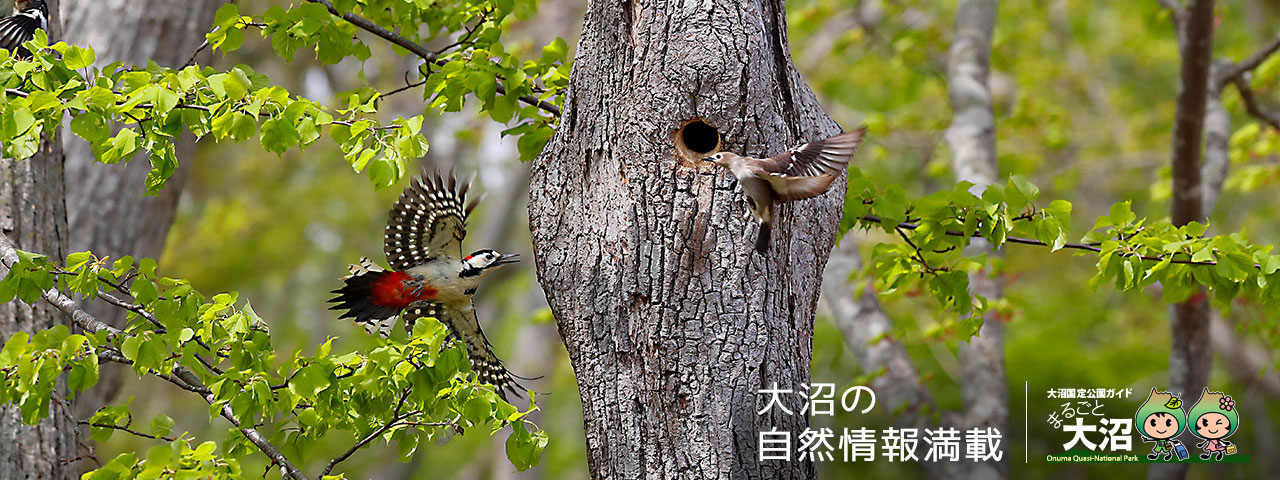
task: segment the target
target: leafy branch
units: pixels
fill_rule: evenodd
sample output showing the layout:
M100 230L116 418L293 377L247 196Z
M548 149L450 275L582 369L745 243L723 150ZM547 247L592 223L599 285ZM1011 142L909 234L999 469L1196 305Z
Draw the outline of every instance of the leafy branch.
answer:
M348 0L310 0L287 11L274 6L259 16L242 16L237 5L231 3L219 9L215 17L214 30L206 35L212 47L227 53L243 45L243 28L259 25L278 55L289 60L303 47L314 50L318 59L329 65L351 57L363 61L370 57L369 47L356 39L356 31L366 31L423 60L418 69L419 81L405 81L408 86L422 85L426 110L460 111L468 95L480 101L480 110L501 124L516 124L502 134L520 136L518 145L522 159L528 160L541 151L552 134L559 116L570 69L566 42L559 38L542 48L540 57L526 61L507 51L500 41L504 21L521 11L532 11L532 3L482 0L447 6L372 0L358 4ZM426 42L442 34L455 39L437 50L427 47ZM356 91L363 98L378 98L382 96L369 86ZM392 31L382 25L417 25L421 28ZM419 34L420 29L431 33L426 36Z
M307 0L306 1L322 5L333 15L343 19L356 26L388 41L413 53L429 64L436 63L441 53L451 47L458 46L467 43L465 39L437 51L430 50L421 44L385 29L373 22L352 12L345 12L338 10L330 0ZM555 104L531 95L524 95L516 97L519 101L536 107L558 117L562 114L560 107ZM506 88L500 83L495 85L496 94L506 95ZM487 21L489 12L495 11L491 7L482 14L480 23ZM466 31L466 37L472 36L479 27Z
M239 441L224 443L225 455L233 458L253 450L263 453L288 478L307 478L283 452L305 452L331 429L366 432L345 454L329 463L324 474L378 437L400 442L402 455L411 455L422 437L431 438L433 428L478 428L491 433L510 425L514 433L508 443L508 455L520 470L533 466L547 441L544 433L527 429L524 413L499 398L490 386L479 384L457 343L445 344L446 328L437 321L419 322L407 343L388 341L368 352L329 356L333 339L317 347L312 357L295 352L283 365L274 365L268 327L247 307L235 308L236 294L221 294L208 301L182 280L155 276L155 261L123 258L111 263L87 253L71 254L62 269L51 264L46 257L18 251L8 238L0 234L0 258L9 271L0 283L0 303L17 298L29 303L43 299L68 315L87 335L72 335L64 326L40 332L33 337L21 332L7 341L0 353L0 403L21 403L24 421L33 424L49 412L48 405L59 375L68 374L66 384L74 394L96 384L99 362L113 362L131 366L137 373L156 376L181 389L200 395L210 405L210 417L221 416L237 428ZM106 289L126 290L123 278L133 278L126 291L134 300L120 300L116 306L130 311L130 325L122 329L106 325L84 312L66 292L99 299ZM215 460L203 445L172 459L210 468L234 468L234 464ZM101 412L88 421L99 430L119 430L121 417ZM119 457L102 468L152 468L131 457ZM264 425L278 429L273 441L261 429ZM167 430L152 430L151 436L168 437ZM181 436L170 443L186 445Z
M986 300L969 294L968 273L984 268L985 260L965 257L960 251L974 238L988 239L993 245L1018 244L1097 253L1097 273L1091 283L1095 287L1110 279L1119 290L1130 290L1160 282L1165 300L1172 303L1188 299L1202 285L1214 290L1216 302L1227 303L1238 296L1252 297L1264 305L1280 305L1280 255L1271 254L1271 245L1252 245L1240 234L1205 237L1206 225L1195 222L1176 228L1167 221L1149 221L1137 218L1126 201L1113 205L1108 215L1096 219L1093 227L1080 242L1067 242L1072 204L1056 199L1044 208L1036 207L1039 189L1019 177L1012 177L1007 184L990 186L978 195L970 191L972 185L966 182L919 199L908 200L902 188L893 185L881 192L855 170L850 175L850 200L846 202L842 231L856 228L879 229L902 238L906 245L880 244L873 250L872 264L877 274L876 286L885 293L915 285L933 294L942 306L960 315L986 308Z
M129 336L125 332L99 321L79 307L74 300L53 288L43 289L41 296L44 300L71 318L75 325L91 333L104 333L107 338L115 338ZM304 474L272 444L255 429L251 426L242 426L240 419L232 412L229 406L224 406L221 410L221 415L238 428L242 434L276 464L280 465L285 476L297 480L305 480L309 478ZM172 376L163 376L159 377L189 391L209 391L193 372L180 365L173 365ZM12 272L17 268L23 268L20 253L7 235L0 233L0 262ZM201 396L213 406L217 400L209 393ZM7 352L14 340L10 339L4 347ZM108 356L107 358L114 360L118 357Z

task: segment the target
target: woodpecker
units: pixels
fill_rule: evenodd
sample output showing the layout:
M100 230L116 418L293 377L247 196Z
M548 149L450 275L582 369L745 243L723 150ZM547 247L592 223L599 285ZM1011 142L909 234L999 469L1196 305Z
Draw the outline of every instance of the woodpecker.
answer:
M769 250L774 203L806 199L825 193L832 183L847 167L849 160L856 151L867 130L863 127L822 140L801 144L772 157L760 159L742 156L729 152L720 152L702 159L730 170L744 191L750 212L760 224L755 247L762 255Z
M0 48L7 49L17 57L26 58L30 56L29 52L20 45L32 39L37 29L48 30L48 9L43 0L32 0L27 3L26 7L11 16L0 19Z
M498 393L506 400L508 392L519 394L524 390L506 368L494 353L477 320L472 298L485 275L504 265L518 262L517 254L502 254L490 249L481 249L463 257L461 243L466 234L466 220L479 201L465 202L470 180L459 186L456 177L425 173L412 181L391 209L384 236L384 253L392 269L384 269L363 258L349 269L352 275L344 277L344 286L336 290L330 309L343 311L339 318L351 318L372 333L388 336L397 316L403 319L405 329L410 332L417 318L434 317L449 328L448 341L457 338L463 341L472 367L482 382L494 385Z

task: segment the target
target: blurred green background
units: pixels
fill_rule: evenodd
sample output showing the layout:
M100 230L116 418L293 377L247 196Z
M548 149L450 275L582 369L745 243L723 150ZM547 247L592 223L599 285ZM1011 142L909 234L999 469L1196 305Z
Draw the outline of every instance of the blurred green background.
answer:
M991 87L995 97L1000 173L1025 175L1042 188L1041 199L1063 198L1074 203L1074 241L1114 202L1130 199L1140 216L1167 217L1170 137L1179 77L1177 47L1169 14L1155 1L1055 0L1001 3L992 53ZM336 149L319 147L278 157L255 146L205 143L201 145L161 264L164 275L186 278L203 292L237 290L271 326L279 350L309 349L335 335L337 351L372 344L361 328L336 319L325 303L349 263L365 255L381 262L381 231L399 187L375 191L364 177L351 171ZM527 259L497 282L487 283L477 296L481 319L496 350L516 373L535 376L541 411L531 417L551 436L539 467L518 475L503 454L504 433L489 439L478 432L420 449L410 464L393 463L396 447L378 444L344 464L349 478L587 478L581 412L572 369L533 272L527 225L528 164L519 163L514 141L500 138L502 127L466 108L462 113L431 116L424 128L432 144L424 165L478 172L478 189L489 194L474 217L466 248L492 248L524 254ZM1134 397L1103 402L1108 417L1131 418L1151 387L1165 387L1169 342L1168 311L1156 289L1123 296L1107 286L1089 287L1095 263L1090 257L1012 245L1007 251L1007 360L1014 432L1005 432L1015 478L1145 477L1144 465L1045 464L1069 437L1045 421L1060 403L1044 398L1049 388L1133 388ZM945 80L946 54L952 36L953 2L869 0L799 0L788 3L789 38L794 61L831 116L847 128L866 122L872 130L855 163L877 184L900 183L910 194L922 195L953 184L949 152L941 135L952 119ZM1277 454L1280 383L1276 376L1277 314L1240 302L1220 317L1233 343L1214 347L1261 352L1263 368L1217 356L1209 385L1233 395L1241 408L1242 429L1231 439L1253 458L1251 464L1192 468L1191 478L1265 478L1280 470ZM1233 90L1224 96L1235 129L1254 129L1236 136L1228 185L1211 218L1211 234L1245 230L1255 243L1270 243L1280 235L1276 186L1280 176L1280 134L1257 131ZM294 92L319 100L362 85L360 72L382 92L401 86L414 63L371 41L374 57L362 65L351 60L327 67L303 55L286 64L262 40L250 38L243 49L214 62L220 69L243 62ZM936 318L933 300L906 292L880 299L942 410L960 407L954 334L924 335ZM1220 2L1215 55L1239 60L1280 29L1280 0ZM507 49L529 55L558 35L575 45L585 7L582 2L543 0L536 15L508 30ZM166 412L192 434L229 426L210 422L200 401L149 380L131 380L120 401L130 397L142 414ZM846 388L866 381L832 319L820 310L815 327L812 379ZM837 461L818 465L821 478L920 476L914 463L849 463ZM814 428L887 427L887 415L880 411L815 418ZM1280 106L1280 61L1273 59L1253 82L1258 94L1272 107ZM384 115L422 112L420 88L390 96ZM865 254L877 242L897 241L882 234L854 232L844 241L857 241ZM266 460L255 455L244 470L252 475L265 470ZM334 455L352 444L350 438L333 438ZM281 0L241 7L256 13ZM1135 435L1134 453L1150 451Z

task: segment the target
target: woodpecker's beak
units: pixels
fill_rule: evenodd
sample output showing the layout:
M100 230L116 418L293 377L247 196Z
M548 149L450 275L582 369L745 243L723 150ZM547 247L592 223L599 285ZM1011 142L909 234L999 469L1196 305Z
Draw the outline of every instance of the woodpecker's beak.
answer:
M506 264L515 263L519 261L519 254L501 254L498 259L494 261L492 265L495 266Z

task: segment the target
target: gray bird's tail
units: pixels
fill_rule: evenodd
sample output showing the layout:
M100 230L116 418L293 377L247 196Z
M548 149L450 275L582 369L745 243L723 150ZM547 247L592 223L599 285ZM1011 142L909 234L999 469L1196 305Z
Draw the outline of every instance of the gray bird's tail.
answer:
M768 251L770 245L771 235L771 224L768 222L760 223L759 231L755 247L759 253L764 254Z

